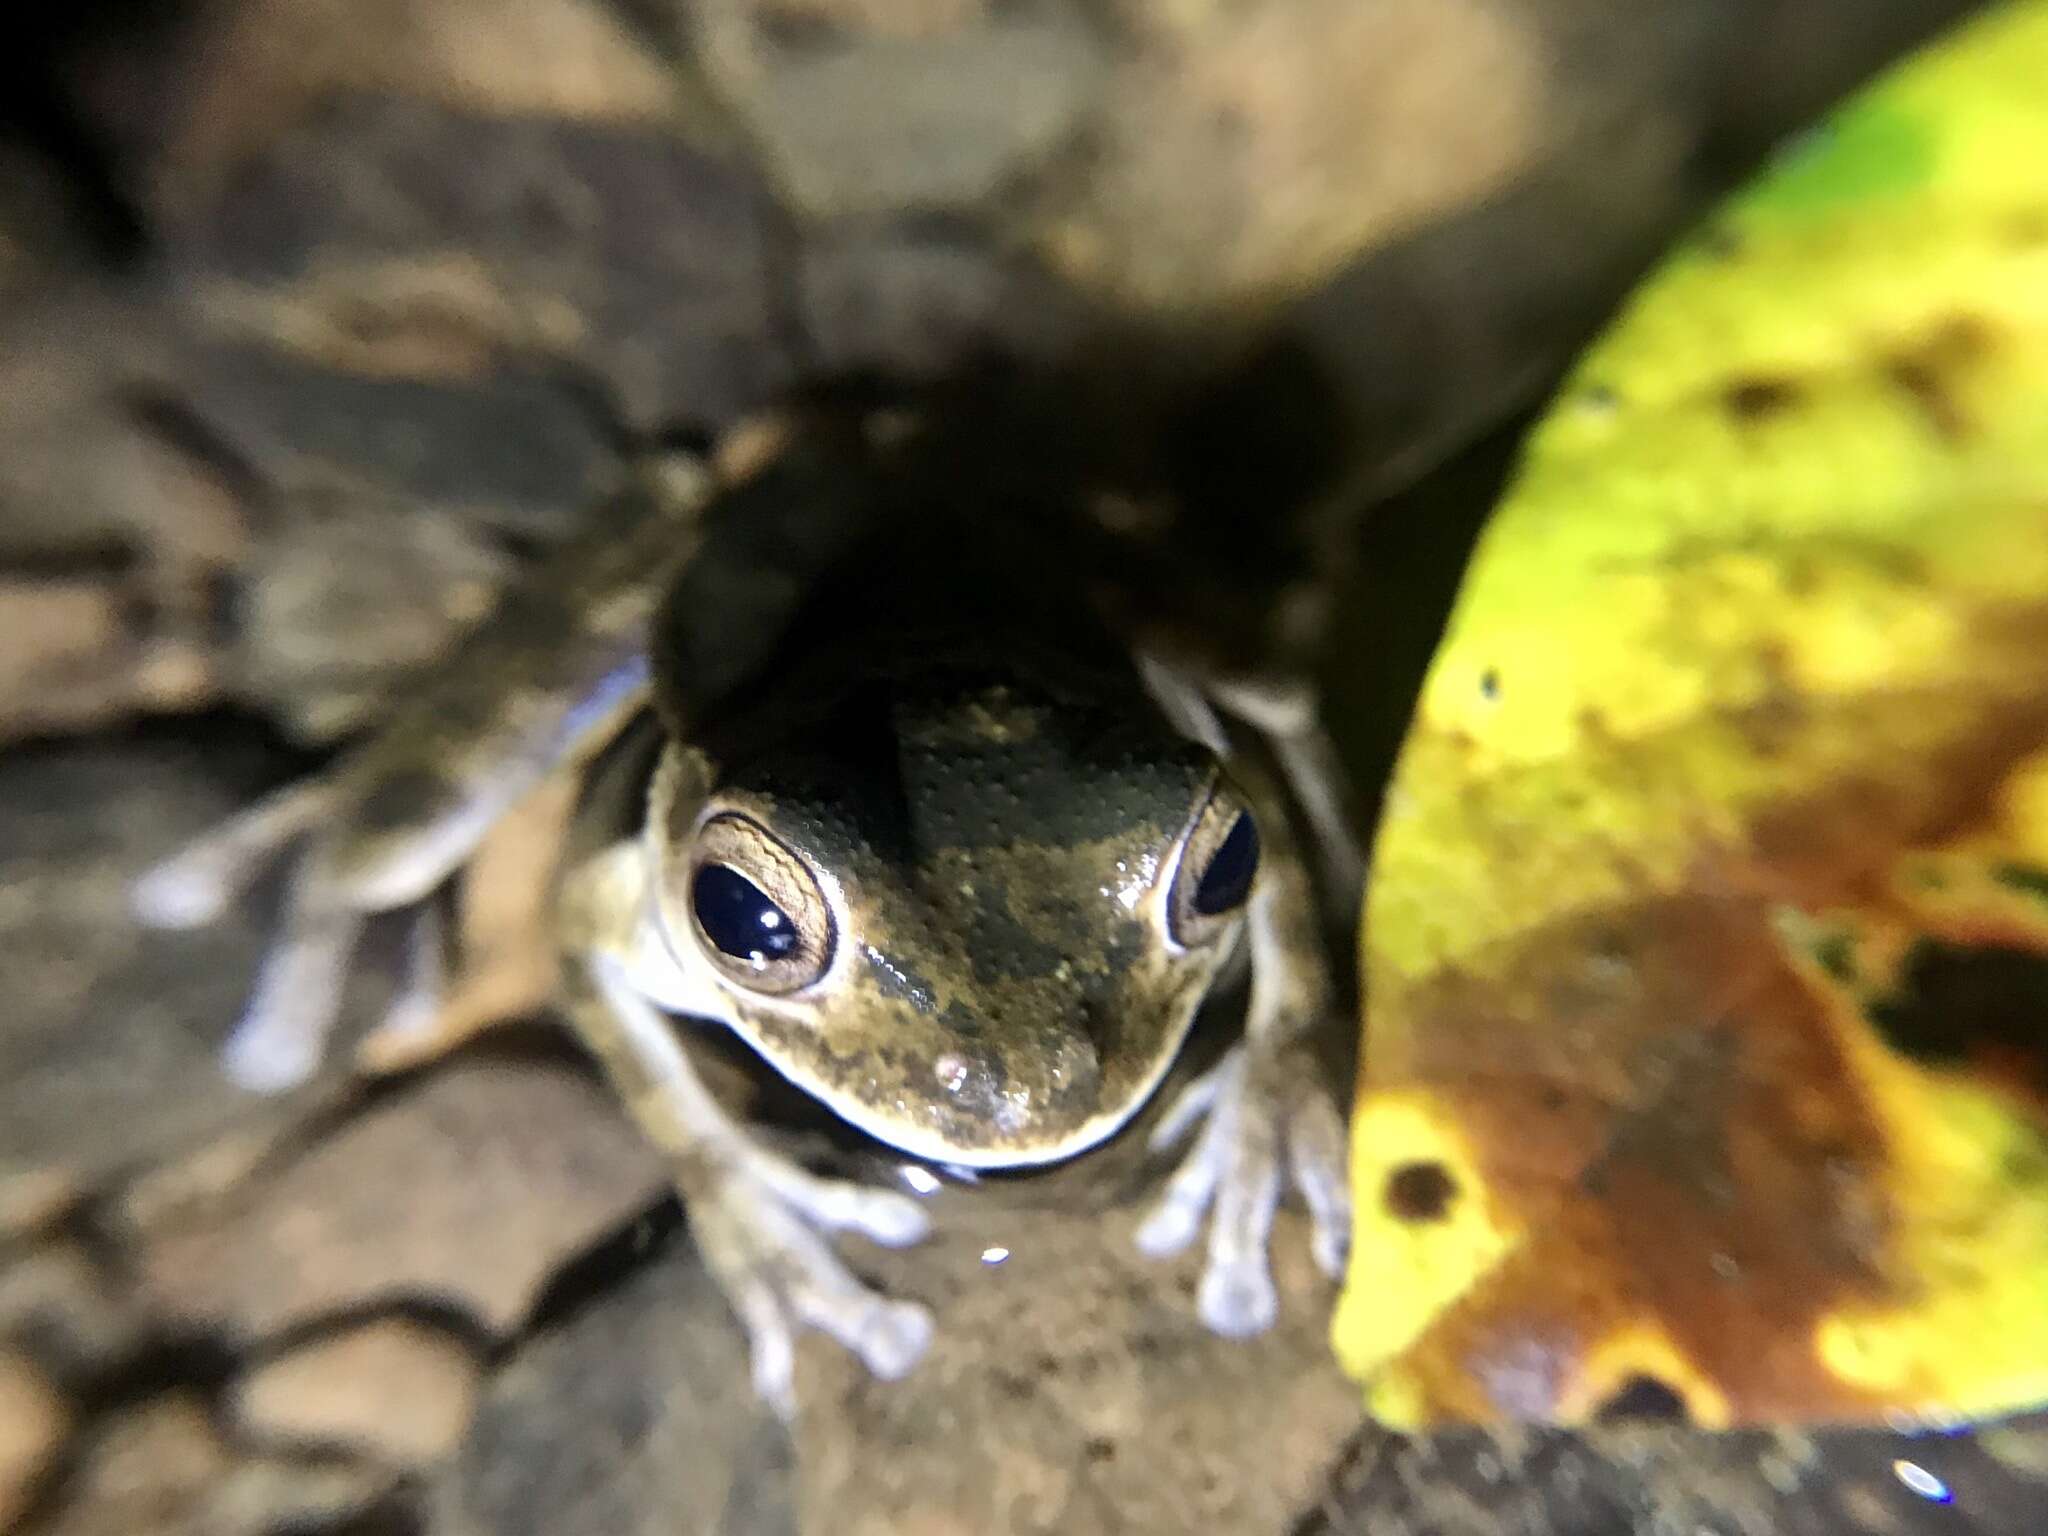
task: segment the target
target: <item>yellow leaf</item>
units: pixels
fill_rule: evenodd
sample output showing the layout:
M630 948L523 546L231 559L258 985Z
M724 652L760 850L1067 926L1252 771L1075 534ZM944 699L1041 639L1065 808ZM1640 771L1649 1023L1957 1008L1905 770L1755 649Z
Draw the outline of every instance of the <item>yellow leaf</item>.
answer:
M1333 1339L1378 1414L1405 1425L1449 1418L1584 1419L1614 1401L1676 1404L1707 1424L1977 1414L2048 1400L2048 87L2048 2L1998 7L1881 81L1799 144L1656 274L1579 366L1538 429L1484 538L1419 701L1378 832L1365 925L1366 1039L1354 1124L1355 1247Z

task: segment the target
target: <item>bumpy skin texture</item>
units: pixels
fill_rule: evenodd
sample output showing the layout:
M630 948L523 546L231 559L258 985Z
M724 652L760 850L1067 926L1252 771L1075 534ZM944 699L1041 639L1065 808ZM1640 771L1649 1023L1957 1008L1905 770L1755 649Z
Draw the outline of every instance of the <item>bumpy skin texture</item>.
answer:
M1208 1121L1140 1240L1155 1253L1185 1246L1214 1206L1203 1315L1222 1332L1256 1332L1274 1315L1265 1240L1286 1172L1309 1197L1322 1264L1335 1271L1346 1227L1337 1114L1296 1043L1329 1006L1310 895L1279 796L1257 774L1235 781L1211 746L1225 737L1191 686L1162 709L1140 668L1077 594L1062 526L899 470L916 437L865 432L838 419L788 433L757 469L708 504L647 481L610 530L564 558L547 588L520 595L394 723L321 779L285 790L151 876L138 895L161 920L205 918L262 854L303 835L280 940L227 1052L229 1070L254 1087L288 1082L316 1061L357 933L369 912L410 907L431 942L435 892L506 805L545 773L588 756L651 701L665 732L641 830L579 864L561 893L566 1013L672 1167L706 1258L753 1337L757 1387L783 1412L793 1407L793 1335L807 1326L831 1333L885 1378L910 1369L930 1334L922 1309L875 1296L849 1274L822 1234L849 1228L888 1244L916 1241L927 1218L909 1195L819 1178L755 1142L698 1081L673 1016L726 1023L769 1064L856 1127L912 1155L951 1165L1020 1168L1073 1156L1113 1134L1151 1098L1249 918L1255 980L1246 1042L1167 1119L1159 1145ZM707 869L762 898L784 948L738 953L704 922L698 883ZM1210 881L1228 833L1246 822L1264 829L1265 865L1255 881ZM917 597L907 610L874 601L883 587Z

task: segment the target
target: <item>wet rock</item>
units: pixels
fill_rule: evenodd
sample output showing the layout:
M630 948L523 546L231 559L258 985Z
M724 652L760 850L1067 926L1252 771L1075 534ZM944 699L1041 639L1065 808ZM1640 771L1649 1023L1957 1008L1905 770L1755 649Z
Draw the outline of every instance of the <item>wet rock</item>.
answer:
M123 556L139 563L175 568L231 566L248 538L247 508L216 466L194 452L160 408L179 353L175 325L149 293L138 288L76 284L0 310L0 427L11 447L0 467L0 561L32 561L42 570Z
M159 392L175 352L164 317L136 293L103 291L72 282L0 312L0 433L11 446L0 466L0 626L11 642L0 655L0 740L42 731L78 729L135 712L199 707L213 701L224 683L217 607L221 585L248 547L251 533L246 486L188 437Z
M671 1240L664 1252L646 1257L622 1284L589 1300L565 1320L526 1343L493 1380L462 1453L429 1491L436 1536L549 1536L561 1532L604 1532L611 1536L774 1536L795 1531L786 1434L752 1399L743 1339L720 1294L685 1241Z
M259 1442L341 1446L402 1466L434 1461L454 1449L467 1429L475 1404L480 1367L470 1351L446 1332L396 1318L376 1320L316 1337L259 1363L231 1389L231 1411L241 1431Z
M815 218L907 210L972 210L1010 181L1026 177L1067 144L1093 104L1106 73L1103 44L1072 0L890 5L854 0L813 0L800 6L742 2L696 7L678 28L695 46L724 99L745 122L791 206Z
M0 1353L0 1530L11 1529L16 1518L28 1507L39 1485L50 1469L70 1427L72 1410L55 1388L35 1367L19 1357Z
M112 583L77 579L0 581L0 624L14 641L0 667L0 717L25 735L76 721L86 724L111 712L109 706L126 702L131 666L119 594Z
M618 458L600 432L589 405L561 381L515 373L451 380L384 377L327 369L270 348L216 345L189 354L182 398L192 417L283 498L356 490L477 527L544 543L558 541L581 526L581 513L620 480Z
M101 1426L81 1454L79 1465L66 1480L61 1504L47 1528L64 1536L95 1536L147 1531L165 1536L199 1535L209 1514L209 1492L225 1475L232 1461L198 1400L186 1395L170 1394Z
M118 177L132 198L158 221L173 222L211 200L239 163L338 94L350 91L386 92L484 114L606 121L670 121L685 115L689 91L645 40L597 0L224 0L217 4L160 8L148 18L155 25L106 29L73 67L74 85L114 153Z
M123 1280L92 1259L80 1242L57 1236L17 1244L0 1253L0 1343L73 1381L102 1378L135 1354L148 1335L152 1324Z
M2036 1530L2048 1497L2048 1468L1998 1454L2001 1446L2038 1446L2048 1440L2048 1420L2038 1415L2003 1428L1962 1435L1908 1435L1877 1431L1834 1431L1812 1436L1709 1432L1650 1426L1621 1426L1580 1434L1540 1429L1494 1432L1463 1429L1410 1438L1367 1426L1352 1443L1321 1506L1300 1526L1301 1536L1488 1536L1505 1528L1543 1536L1601 1536L1614 1531L1722 1531L1773 1536L1828 1536L1851 1530L1879 1536L1926 1536L1962 1530L1987 1536L2019 1536Z
M906 1530L1279 1531L1309 1499L1360 1415L1356 1390L1334 1366L1326 1340L1332 1286L1312 1270L1304 1224L1284 1213L1273 1240L1281 1319L1270 1333L1246 1341L1219 1338L1201 1325L1192 1302L1200 1255L1162 1265L1139 1255L1132 1240L1137 1208L1122 1199L1103 1208L1087 1199L1015 1206L994 1189L948 1199L931 1241L900 1253L846 1249L863 1271L933 1307L938 1330L928 1358L902 1383L870 1382L837 1347L815 1340L804 1345L798 1467L803 1528L863 1535Z
M54 1514L37 1528L50 1536L259 1536L284 1528L310 1529L371 1508L389 1495L390 1476L378 1468L341 1462L302 1462L243 1455L223 1441L198 1397L173 1390L99 1424L56 1492Z
M485 1328L505 1333L519 1322L552 1272L597 1237L656 1199L663 1184L661 1165L600 1087L564 1065L477 1060L458 1062L375 1102L243 1189L220 1209L195 1213L142 1235L138 1261L144 1293L168 1316L222 1326L241 1339L256 1340L312 1318L414 1297L465 1309Z
M1476 202L1556 147L1560 100L1542 19L1554 6L1478 0L1398 0L1362 7L1345 0L1266 0L1234 6L1131 5L1123 8L1131 32L1090 132L1092 153L1046 180L1030 218L1036 248L1085 287L1155 312L1225 313L1311 286L1356 255ZM1634 78L1604 88L1632 92Z
M218 699L225 689L224 656L204 635L156 630L142 581L123 575L0 580L0 631L11 640L0 662L0 738L74 731L139 711L158 712L201 707Z
M358 94L338 99L249 158L213 199L167 234L174 264L189 285L197 318L217 334L288 338L294 349L340 371L445 378L540 362L594 381L625 425L637 430L716 423L769 400L793 372L770 291L769 206L761 181L742 166L652 126L473 115L415 99Z

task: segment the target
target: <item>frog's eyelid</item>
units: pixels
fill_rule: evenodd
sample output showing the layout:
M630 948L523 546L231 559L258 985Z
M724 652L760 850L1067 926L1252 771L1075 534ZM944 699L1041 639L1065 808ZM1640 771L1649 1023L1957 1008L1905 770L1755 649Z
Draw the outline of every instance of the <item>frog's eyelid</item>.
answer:
M830 972L839 946L840 912L817 872L798 854L755 818L734 810L721 810L707 816L697 827L690 854L681 866L682 884L677 893L698 948L726 980L753 993L779 997L811 987ZM732 954L708 932L697 901L701 875L714 865L728 869L749 885L794 929L797 941L793 954L765 959L758 953L748 960Z
M1242 823L1253 815L1251 809L1220 771L1176 849L1166 894L1167 938L1181 952L1210 945L1225 936L1242 912L1244 897L1211 911L1202 911L1198 899L1210 867ZM1253 870L1257 860L1257 827L1254 819L1250 824ZM1248 894L1251 877L1244 882Z

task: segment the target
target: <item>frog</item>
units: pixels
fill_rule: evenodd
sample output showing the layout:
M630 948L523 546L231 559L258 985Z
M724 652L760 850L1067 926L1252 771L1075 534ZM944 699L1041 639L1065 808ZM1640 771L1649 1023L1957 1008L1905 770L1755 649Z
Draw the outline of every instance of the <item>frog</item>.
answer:
M657 456L357 745L176 851L135 884L138 914L164 928L211 922L273 861L287 864L277 935L222 1052L225 1071L254 1092L301 1083L320 1062L366 922L403 913L421 956L441 950L437 913L451 880L494 823L549 774L589 771L631 729L652 733L651 765L627 772L555 891L561 1014L665 1162L699 1252L749 1337L754 1390L785 1419L795 1411L795 1343L808 1330L834 1338L884 1381L908 1374L933 1336L929 1312L863 1283L835 1245L845 1233L900 1247L925 1238L938 1177L1040 1169L1078 1159L1121 1133L1155 1100L1212 991L1250 970L1242 1038L1153 1118L1151 1149L1180 1156L1134 1233L1143 1252L1165 1259L1209 1234L1196 1309L1214 1332L1243 1337L1270 1327L1278 1310L1268 1253L1274 1213L1290 1184L1308 1208L1314 1260L1335 1278L1350 1229L1342 1121L1309 1042L1335 1014L1309 862L1288 812L1286 754L1249 751L1224 705L1250 696L1131 642L1085 583L1088 501L1046 474L944 449L944 434L910 413L817 407L729 435L707 485L689 462ZM692 1032L721 1030L843 1124L901 1157L902 1185L822 1174L735 1114L706 1086ZM415 1021L432 1007L441 968L422 963L392 1010Z

